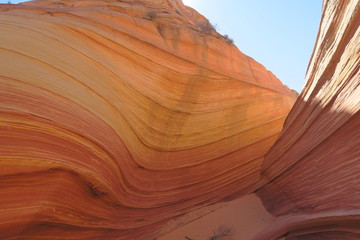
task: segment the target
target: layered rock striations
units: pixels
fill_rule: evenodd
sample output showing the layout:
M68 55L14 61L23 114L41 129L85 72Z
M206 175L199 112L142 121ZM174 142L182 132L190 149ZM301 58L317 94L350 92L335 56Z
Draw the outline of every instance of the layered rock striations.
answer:
M326 0L323 4L323 12L318 37L308 69L306 78L307 84L292 109L285 123L284 128L279 138L267 154L261 170L261 184L265 184L258 193L266 207L277 219L266 229L258 235L257 239L272 239L286 234L286 239L360 239L360 117L359 113L360 105L360 40L360 12L358 0L339 1L335 0Z
M178 0L134 1L56 1L37 0L18 5L0 5L0 194L0 239L154 239L165 221L200 208L253 191L260 176L260 169L264 156L277 137L296 96L260 64L243 54L216 32L205 18ZM270 157L266 164L272 162Z

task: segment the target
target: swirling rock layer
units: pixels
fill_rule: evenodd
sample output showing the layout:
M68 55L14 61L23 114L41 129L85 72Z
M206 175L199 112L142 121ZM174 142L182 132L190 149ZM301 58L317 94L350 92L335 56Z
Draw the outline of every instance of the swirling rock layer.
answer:
M359 112L360 106L360 30L359 26L360 20L359 0L340 1L336 0L325 0L323 6L323 14L317 40L307 74L307 83L304 89L285 122L284 129L277 141L267 154L262 169L262 184L266 184L258 192L268 210L278 217L277 221L261 234L258 239L269 238L288 233L286 239L360 239L360 116Z
M158 0L154 1L49 1L37 0L18 5L0 5L0 190L0 239L155 239L163 222L202 207L252 191L260 176L260 169L264 155L276 139L285 118L296 97L275 76L254 60L244 55L213 30L205 18L179 1Z

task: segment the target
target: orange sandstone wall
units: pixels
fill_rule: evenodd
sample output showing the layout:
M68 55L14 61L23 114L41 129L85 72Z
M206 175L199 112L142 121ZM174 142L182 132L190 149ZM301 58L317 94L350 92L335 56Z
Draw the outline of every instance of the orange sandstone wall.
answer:
M260 169L264 156L277 137L296 96L259 63L241 53L234 45L229 45L223 37L210 28L205 18L178 0L134 1L129 0L117 1L49 1L39 0L16 5L0 5L0 239L154 239L163 223L170 219L207 205L235 197L253 191L260 176Z
M258 192L268 210L279 218L256 239L270 239L287 233L287 239L360 239L360 111L360 27L360 5L358 0L326 0L323 4L323 13L318 36L306 77L307 83L285 122L284 128L278 140L267 154L261 170L263 186Z

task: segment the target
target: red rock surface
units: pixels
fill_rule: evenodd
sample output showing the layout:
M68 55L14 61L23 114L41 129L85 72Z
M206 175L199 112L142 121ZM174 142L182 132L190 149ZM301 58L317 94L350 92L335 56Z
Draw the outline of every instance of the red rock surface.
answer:
M358 0L325 0L323 6L323 14L317 40L307 73L307 83L290 113L285 123L284 128L279 138L267 154L262 167L262 179L260 185L265 184L258 192L268 210L279 218L254 239L273 239L287 233L286 239L360 239L360 116L359 112L360 106L360 27L360 12Z
M203 207L253 191L260 176L260 169L264 155L275 141L296 96L260 64L243 54L212 29L205 18L179 1L154 0L150 1L47 1L37 0L18 5L0 5L0 194L0 239L124 239L129 240L154 239L166 221Z

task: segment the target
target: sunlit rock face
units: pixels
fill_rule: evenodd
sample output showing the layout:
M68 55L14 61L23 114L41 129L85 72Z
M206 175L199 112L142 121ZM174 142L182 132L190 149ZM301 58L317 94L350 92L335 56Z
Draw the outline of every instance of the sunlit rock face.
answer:
M260 176L260 169L264 156L277 137L296 96L259 63L241 53L237 48L213 30L204 17L177 1L154 0L148 1L45 1L39 0L17 5L0 5L0 194L0 239L154 239L162 225L168 220L199 208L253 191Z
M279 217L277 222L271 225L258 239L267 239L263 236L272 237L287 233L287 239L360 239L360 117L359 113L360 105L360 40L360 12L358 0L341 1L335 0L326 0L323 5L323 14L317 40L307 73L307 84L286 120L284 128L279 138L266 156L262 169L262 183L266 185L258 192L268 210L273 214Z

